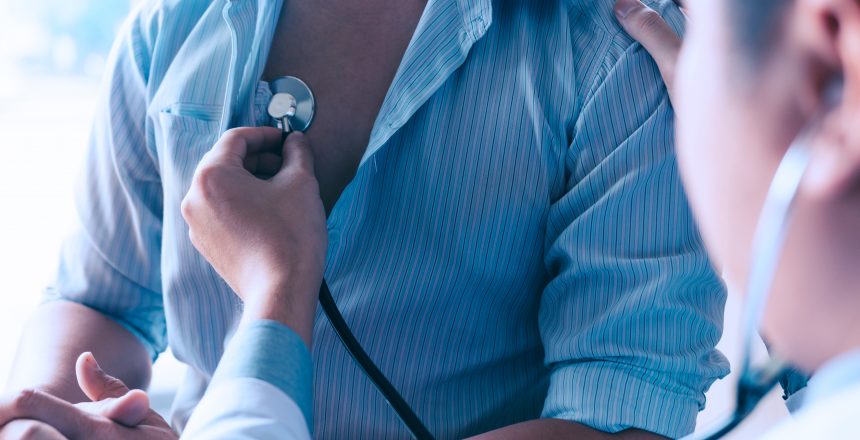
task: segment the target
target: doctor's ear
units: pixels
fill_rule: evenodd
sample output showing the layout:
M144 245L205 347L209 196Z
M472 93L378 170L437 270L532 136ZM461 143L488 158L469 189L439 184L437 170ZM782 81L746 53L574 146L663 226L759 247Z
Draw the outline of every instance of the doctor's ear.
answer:
M811 64L818 64L811 76L815 84L815 111L820 114L822 124L812 146L812 159L808 175L805 181L805 193L820 198L841 198L852 195L860 196L860 0L797 0L796 7L791 21L802 44L807 47Z

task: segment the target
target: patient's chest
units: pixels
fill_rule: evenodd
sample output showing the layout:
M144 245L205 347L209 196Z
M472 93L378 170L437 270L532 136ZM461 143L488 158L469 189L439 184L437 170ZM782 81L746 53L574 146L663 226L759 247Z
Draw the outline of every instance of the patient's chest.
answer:
M523 36L541 38L537 32L506 32L502 21L472 47L464 61L444 72L435 86L426 77L448 59L431 54L426 47L440 44L438 36L422 24L424 44L414 45L407 57L418 80L398 86L392 96L403 96L404 89L433 92L411 113L386 101L380 125L394 121L388 111L403 121L364 165L356 169L415 26L398 25L391 35L353 29L319 45L304 44L315 39L325 40L330 29L313 17L302 23L281 23L264 72L242 86L248 100L235 105L232 125L269 125L266 107L270 93L264 81L283 75L299 76L311 86L318 100L316 118L308 134L317 155L317 171L330 213L326 278L347 322L393 382L417 395L437 396L439 418L451 421L460 417L458 407L442 403L492 390L501 402L522 402L528 417L538 416L542 394L542 359L537 323L537 306L544 281L543 255L548 206L564 187L565 119L555 111L565 84L553 72L570 72L569 67L550 68L545 61L568 42L560 32L558 41L545 44L547 53L532 53L539 44ZM164 198L164 224L161 261L165 312L171 347L178 358L189 364L199 381L185 386L190 394L201 392L219 362L225 344L243 309L237 297L192 246L179 208L199 160L218 139L226 70L190 63L189 59L219 60L230 53L226 48L203 57L193 52L179 58L153 105L153 141L160 164ZM340 345L327 320L320 318L315 325L316 411L320 414L347 414L356 422L328 423L316 431L321 438L348 438L368 413L391 414L376 397L369 405L356 396L375 396ZM494 401L471 407L468 420L482 420L487 411L508 411ZM456 345L476 348L466 357L436 348ZM401 368L404 356L412 358L418 367ZM378 425L400 429L395 419ZM497 344L501 336L511 340L508 344Z
M343 189L352 179L367 145L377 115L424 8L424 0L409 0L401 2L390 2L383 8L373 6L371 1L365 11L352 11L356 6L338 6L338 1L325 2L330 6L321 6L313 2L291 1L284 4L263 76L266 81L285 75L295 76L306 82L313 90L317 103L315 119L307 133L316 157L316 169L325 206L330 211Z

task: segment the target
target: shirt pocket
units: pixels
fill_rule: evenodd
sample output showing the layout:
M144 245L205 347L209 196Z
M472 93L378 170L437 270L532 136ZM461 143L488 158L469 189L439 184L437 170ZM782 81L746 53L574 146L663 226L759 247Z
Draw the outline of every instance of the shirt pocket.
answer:
M165 133L173 129L173 131L187 131L205 134L217 132L222 113L222 107L204 104L186 103L179 102L170 105L162 109L159 113L159 120Z
M190 185L191 180L199 162L218 140L222 107L189 103L175 103L158 111L155 132L165 200L165 216L169 216L174 208L178 208Z

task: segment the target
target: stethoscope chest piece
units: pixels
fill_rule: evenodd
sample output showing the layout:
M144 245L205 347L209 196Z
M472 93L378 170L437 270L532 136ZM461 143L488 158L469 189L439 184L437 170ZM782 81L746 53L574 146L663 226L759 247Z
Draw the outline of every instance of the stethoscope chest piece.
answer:
M284 76L272 80L269 85L272 92L272 97L268 106L268 113L275 120L278 127L286 132L295 131L305 132L313 120L315 109L315 100L312 92L306 83L296 77Z

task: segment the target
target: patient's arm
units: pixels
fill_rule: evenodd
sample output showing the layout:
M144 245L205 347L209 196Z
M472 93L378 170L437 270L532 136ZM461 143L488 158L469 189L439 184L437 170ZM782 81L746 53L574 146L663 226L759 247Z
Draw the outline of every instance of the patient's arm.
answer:
M79 388L74 368L76 360L82 352L90 351L98 358L104 370L123 381L131 388L145 388L148 384L151 372L151 362L148 354L137 338L119 324L99 312L85 306L65 301L55 301L41 305L28 323L19 344L11 376L6 389L12 391L28 388L37 388L74 403L88 400Z

